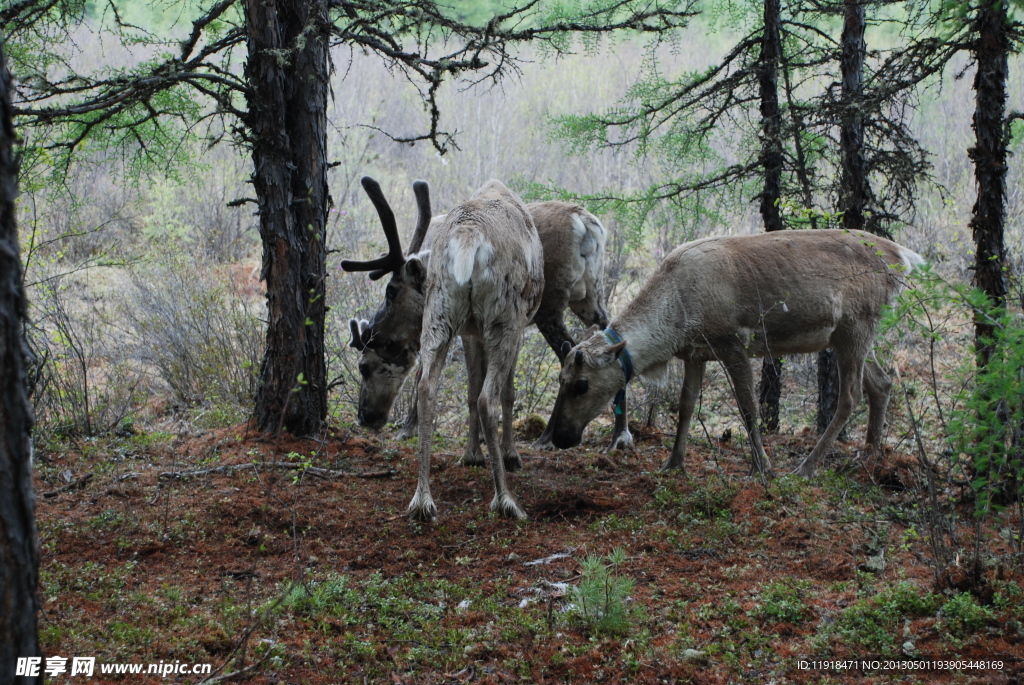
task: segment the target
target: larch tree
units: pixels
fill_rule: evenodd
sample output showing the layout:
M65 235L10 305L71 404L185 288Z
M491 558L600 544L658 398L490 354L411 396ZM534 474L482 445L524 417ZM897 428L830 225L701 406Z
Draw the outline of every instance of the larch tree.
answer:
M3 45L0 41L0 685L15 683L15 667L18 658L41 656L36 618L40 608L37 588L40 557L35 519L35 499L32 477L32 446L30 434L33 424L33 415L26 388L26 358L29 354L22 335L26 307L16 225L17 165L14 153L15 134L12 123L11 82ZM18 683L42 682L41 676L17 676Z
M631 194L615 196L601 191L586 195L538 187L536 194L582 200L599 210L619 212L636 234L658 203L666 204L684 226L721 223L726 209L742 212L755 199L764 229L857 227L883 236L914 218L917 185L930 179L927 155L911 131L908 113L915 94L957 53L959 36L937 38L922 8L890 20L909 36L908 44L874 51L869 66L865 41L868 8L898 4L889 0L813 0L806 2L759 0L737 3L723 0L717 21L728 16L741 35L712 67L672 78L652 56L649 69L618 104L604 112L561 117L556 131L574 153L596 147L630 149L637 158L661 157L674 175ZM779 363L769 357L763 363L759 392L761 424L767 431L778 428ZM823 355L820 421L825 426L834 414L837 377L830 355ZM837 17L842 19L842 34L833 36L829 30ZM731 159L720 151L728 146Z
M347 1L343 0L225 0L196 3L190 33L182 39L152 36L121 20L116 0L94 7L83 0L21 0L0 12L0 28L23 40L19 65L25 71L15 107L16 122L34 132L35 147L60 171L80 155L116 149L124 152L137 170L149 159L162 157L161 164L172 164L181 138L207 118L223 119L218 131L228 131L252 152L252 181L263 247L262 279L267 282L267 341L254 410L255 425L265 432L283 428L298 436L317 432L326 416L328 385L324 360L326 256L325 225L331 199L327 185L326 111L331 75L329 48L346 44L374 54L419 85L429 119L423 133L392 137L401 142L427 141L444 154L454 139L440 124L439 87L447 79L497 80L520 67L511 46L540 41L555 53L571 49L573 36L623 30L657 34L681 27L693 14L690 1L599 0L571 8L556 3L548 10L531 1L478 26L459 23L434 0ZM144 43L161 49L159 56L125 69L77 73L53 36L65 35L97 14L108 18L104 28L127 42Z
M783 163L782 123L779 102L778 76L782 55L781 0L764 0L763 34L758 65L758 82L761 122L761 165L763 176L763 189L759 199L759 208L765 230L770 232L784 229L781 213ZM779 425L781 386L782 358L769 355L764 358L759 386L759 406L762 429L768 432L777 432Z
M982 0L975 9L973 54L977 67L973 86L976 96L972 125L975 135L975 145L967 152L974 164L977 196L972 212L970 226L975 244L974 285L986 294L995 310L1003 309L1008 290L1006 278L1006 249L1004 244L1007 156L1009 130L1006 114L1008 59L1011 46L1007 0ZM993 352L994 327L991 312L977 312L975 319L975 343L979 366L985 366Z

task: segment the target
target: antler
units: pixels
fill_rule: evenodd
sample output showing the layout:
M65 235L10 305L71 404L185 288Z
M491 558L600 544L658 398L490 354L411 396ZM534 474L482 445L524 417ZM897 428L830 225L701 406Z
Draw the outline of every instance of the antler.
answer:
M413 183L413 189L417 204L418 212L417 223L409 249L409 254L413 254L417 253L421 250L425 235L431 221L432 217L428 183L419 179Z
M371 271L370 278L376 280L390 272L397 271L405 262L394 214L384 196L379 184L372 178L365 176L360 180L363 187L376 209L384 232L387 239L389 250L387 254L376 259L365 261L342 260L341 266L344 271Z

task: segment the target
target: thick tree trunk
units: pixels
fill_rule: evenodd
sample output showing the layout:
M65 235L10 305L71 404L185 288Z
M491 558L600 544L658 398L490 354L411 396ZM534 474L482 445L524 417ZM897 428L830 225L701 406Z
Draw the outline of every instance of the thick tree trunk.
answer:
M864 230L866 223L865 212L869 195L866 161L864 155L864 114L860 104L863 93L863 70L866 47L865 40L865 0L845 0L840 66L842 81L842 119L840 129L841 167L839 209L843 214L843 227L852 230ZM834 350L826 349L818 353L818 409L816 425L819 434L824 432L835 414L839 395L839 376ZM838 439L845 439L845 427Z
M323 0L246 0L245 11L248 36L248 60L244 69L249 88L247 121L254 163L253 184L258 201L263 252L262 278L267 282L268 321L267 346L261 369L254 414L258 429L271 432L282 427L299 436L317 432L326 416L326 373L324 352L326 253L325 236L328 202L326 142L326 111L329 82L327 1Z
M970 223L976 248L973 284L988 295L994 306L1004 307L1007 288L1004 270L1006 259L1004 244L1005 186L1007 143L1003 133L1009 46L1006 2L981 2L976 19L977 37L975 52L977 71L974 83L976 94L976 108L973 121L977 144L967 152L974 163L978 193ZM985 366L993 352L991 341L994 326L983 316L975 315L975 343L979 366Z
M860 105L863 93L863 70L866 46L865 41L865 0L845 0L844 22L842 36L842 51L840 65L842 80L842 118L840 130L841 166L839 209L843 214L843 228L863 231L865 224L865 211L869 193L866 163L863 152L864 142L864 114Z
M35 520L35 498L32 481L31 446L30 430L33 424L33 415L27 394L25 362L27 353L22 336L23 322L26 310L15 219L17 171L12 149L14 134L11 122L10 79L2 46L0 42L0 685L15 682L15 666L19 657L41 657L37 629L38 596L37 591L39 554ZM17 683L42 683L42 677L17 677Z
M781 36L781 15L780 0L764 0L764 31L761 48L759 71L759 84L762 139L761 160L764 176L764 188L760 198L760 209L766 232L783 229L779 202L781 195L781 182L783 162L780 113L778 91L778 70L782 51ZM768 432L778 431L781 389L782 358L764 358L759 389L759 406L762 429Z

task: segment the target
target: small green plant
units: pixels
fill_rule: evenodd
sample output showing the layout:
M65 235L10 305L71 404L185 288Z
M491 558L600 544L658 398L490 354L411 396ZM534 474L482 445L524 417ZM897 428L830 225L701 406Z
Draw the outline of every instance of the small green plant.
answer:
M580 583L571 589L572 611L585 626L596 634L615 635L623 635L629 631L632 611L626 603L634 587L634 580L618 576L614 573L625 560L626 556L623 549L617 548L605 557L591 555L581 562L582 567Z
M845 609L834 623L822 627L815 641L822 647L832 638L850 647L865 649L880 655L889 655L895 653L898 639L898 629L903 619L913 617L923 617L933 614L939 607L942 597L931 593L924 593L914 584L904 581L871 597L864 597Z
M943 605L940 611L943 618L943 626L950 636L957 638L961 638L971 635L996 619L994 613L990 608L979 605L976 599L969 593L965 592L954 596Z
M737 493L737 487L729 485L716 485L672 481L664 484L653 493L654 501L660 509L674 509L679 511L678 517L681 522L688 523L728 519L731 513L731 504Z
M810 612L805 600L812 586L810 581L788 578L777 581L767 583L762 590L761 598L762 602L754 613L761 618L782 623L796 623L806 618Z

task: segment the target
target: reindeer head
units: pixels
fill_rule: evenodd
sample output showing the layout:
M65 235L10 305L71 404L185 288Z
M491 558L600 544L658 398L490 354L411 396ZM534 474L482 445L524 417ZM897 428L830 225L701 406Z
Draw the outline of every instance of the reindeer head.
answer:
M574 348L568 349L569 343L563 343L563 350L567 353L559 381L559 391L551 418L552 442L557 448L564 449L581 444L584 427L608 405L618 391L624 388L627 380L623 366L619 360L626 346L625 340L613 345L602 331L593 330L591 335Z
M370 271L370 278L375 281L388 273L393 274L385 290L385 299L369 321L349 320L353 336L350 346L362 352L359 368L361 379L358 414L359 424L377 430L387 422L391 407L405 379L418 358L425 289L426 267L429 252L420 252L430 220L429 188L425 182L417 181L413 186L418 208L418 218L408 257L403 255L394 215L376 181L365 176L361 182L377 211L389 246L389 252L380 258L364 262L343 260L341 266L345 271Z

